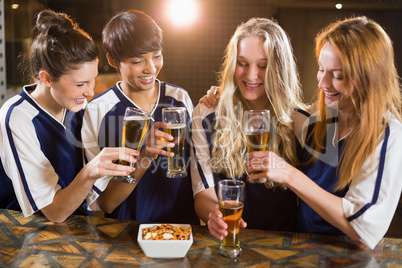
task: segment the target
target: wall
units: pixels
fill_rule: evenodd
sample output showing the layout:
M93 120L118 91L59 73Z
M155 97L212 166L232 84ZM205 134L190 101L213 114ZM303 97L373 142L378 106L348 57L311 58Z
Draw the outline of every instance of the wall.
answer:
M164 66L159 77L163 80L183 87L189 92L195 105L211 86L217 84L216 75L219 70L225 47L238 25L252 17L260 17L275 18L290 36L299 69L301 82L305 95L305 101L310 102L316 87L316 79L317 65L313 55L314 37L319 30L329 23L337 19L347 17L353 14L365 15L378 21L384 26L394 42L398 70L401 70L402 58L399 51L402 33L398 28L402 21L402 0L355 0L343 1L345 9L335 11L333 0L199 0L201 17L192 27L175 28L170 24L165 15L165 5L169 0L110 0L20 0L21 5L25 2L29 5L20 11L26 13L15 15L12 20L7 20L7 15L12 13L6 13L6 28L12 24L12 31L8 32L7 43L14 47L21 46L24 50L31 34L27 29L31 29L33 25L33 13L37 11L40 4L42 8L48 7L54 10L67 12L77 20L82 28L89 32L100 45L101 32L104 25L110 17L122 10L133 8L142 10L151 15L164 31ZM104 55L101 55L99 69L100 75L99 80L108 82L100 84L97 88L97 93L103 90L117 77L110 75L116 72L108 66ZM8 77L18 92L21 88L17 81L21 76L16 68L16 56L7 51L7 58L13 60L13 66L7 66ZM349 8L347 2L355 3ZM4 1L10 4L11 0Z

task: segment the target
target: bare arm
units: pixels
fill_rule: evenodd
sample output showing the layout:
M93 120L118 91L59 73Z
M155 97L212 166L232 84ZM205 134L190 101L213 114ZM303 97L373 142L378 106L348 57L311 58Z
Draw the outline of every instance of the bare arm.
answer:
M353 240L359 240L359 237L345 216L343 211L342 198L341 198L326 191L319 186L303 173L289 164L284 160L272 152L267 151L265 152L254 152L248 155L248 172L257 171L262 171L262 173L249 175L251 179L255 178L266 177L279 183L282 183L287 186L292 190L307 204L323 218L335 227L340 230Z
M164 147L172 147L175 145L167 141L174 139L173 137L162 131L158 128L165 128L168 123L159 122L155 122L148 135L145 148L142 151L137 161L135 172L136 182L131 184L117 181L112 179L100 196L97 201L101 209L107 213L111 213L115 209L129 196L138 184L142 177L144 175L152 161L159 155L169 156L173 156L174 154L161 149Z
M56 193L51 204L41 209L42 213L51 221L56 222L62 222L74 212L82 203L95 182L98 178L108 175L113 176L123 176L132 171L132 167L115 164L113 162L118 159L122 159L131 162L135 162L135 156L139 153L134 150L126 148L105 148L99 155L92 160L81 170L70 184L65 188Z

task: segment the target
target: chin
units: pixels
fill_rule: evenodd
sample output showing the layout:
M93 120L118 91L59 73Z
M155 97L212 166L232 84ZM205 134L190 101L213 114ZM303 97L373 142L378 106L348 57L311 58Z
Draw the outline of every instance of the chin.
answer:
M325 106L332 109L337 109L339 108L339 104L338 101L325 101Z
M70 111L75 113L80 111L84 108L84 104L80 104L80 105L75 104L75 105L70 107L66 107L66 109L68 109Z

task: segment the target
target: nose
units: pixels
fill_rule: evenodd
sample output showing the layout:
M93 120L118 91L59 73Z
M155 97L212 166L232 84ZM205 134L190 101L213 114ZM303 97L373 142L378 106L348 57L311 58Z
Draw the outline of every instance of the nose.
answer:
M82 94L86 97L93 97L94 95L95 80L91 81L93 82L90 82L86 88L85 92Z
M247 75L247 79L251 81L254 81L258 79L258 77L259 71L258 66L254 65L250 65L248 69Z
M148 73L152 74L156 72L155 62L154 64L153 60L147 60L146 63L145 71Z
M318 87L322 89L327 88L329 88L331 84L330 81L329 75L325 72L321 72L319 71L317 75L318 85Z

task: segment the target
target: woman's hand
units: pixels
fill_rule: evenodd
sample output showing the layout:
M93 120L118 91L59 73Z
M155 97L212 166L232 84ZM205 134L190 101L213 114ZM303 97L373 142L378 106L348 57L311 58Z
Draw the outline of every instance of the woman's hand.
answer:
M212 86L207 92L207 94L200 99L198 103L202 103L209 108L214 107L216 107L217 104L221 94L220 88L216 86Z
M89 162L85 165L83 169L85 169L89 178L95 180L104 176L126 176L136 169L130 166L122 165L118 163L115 163L118 159L133 163L137 162L136 158L139 154L139 152L135 150L128 148L122 147L116 148L106 147L94 158Z
M227 229L228 225L222 220L223 215L219 209L219 205L217 203L213 208L209 215L209 219L207 223L210 233L220 240L224 240L223 239L228 233ZM240 226L242 228L246 228L247 224L247 223L242 220L244 219L241 219Z
M270 151L255 151L247 155L246 160L246 165L249 179L266 178L281 184L288 186L288 179L291 178L291 173L296 169L289 164L282 158ZM253 171L258 171L258 173L252 174Z
M144 150L141 153L141 157L147 157L151 159L156 159L158 155L161 155L169 157L173 157L174 153L163 150L161 149L167 147L174 148L175 144L168 141L173 141L173 137L159 129L163 129L168 127L168 123L162 122L155 122L151 129L149 130Z

